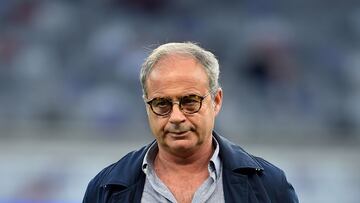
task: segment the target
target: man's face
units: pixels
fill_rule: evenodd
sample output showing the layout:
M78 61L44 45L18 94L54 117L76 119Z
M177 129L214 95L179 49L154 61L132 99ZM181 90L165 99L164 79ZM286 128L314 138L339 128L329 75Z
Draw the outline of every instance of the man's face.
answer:
M160 148L172 153L179 154L184 153L184 155L192 152L198 149L204 144L211 144L212 134L212 130L214 126L214 120L220 109L222 100L222 92L220 89L213 100L210 95L203 99L201 109L197 113L191 114L185 114L179 109L179 105L173 104L172 111L168 116L159 116L153 113L149 105L147 105L147 111L150 127L158 143ZM165 57L156 63L146 82L148 99L150 100L158 97L169 98L178 102L178 98L192 94L196 95L203 96L209 93L209 82L205 71L200 63L188 56L175 55L171 55Z

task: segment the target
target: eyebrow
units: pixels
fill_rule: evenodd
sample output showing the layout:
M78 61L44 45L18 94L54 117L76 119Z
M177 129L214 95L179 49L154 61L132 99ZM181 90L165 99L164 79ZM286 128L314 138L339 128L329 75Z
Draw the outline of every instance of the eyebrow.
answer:
M182 95L184 96L174 97L178 99L188 96L198 96L203 97L201 95L194 93L189 93L191 94ZM156 99L172 99L172 97L168 96L162 96L158 97L155 97L149 100Z

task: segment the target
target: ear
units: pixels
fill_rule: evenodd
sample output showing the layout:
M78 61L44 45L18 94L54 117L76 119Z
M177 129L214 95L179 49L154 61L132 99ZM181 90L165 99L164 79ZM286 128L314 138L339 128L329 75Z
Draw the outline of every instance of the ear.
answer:
M147 115L148 116L150 116L151 111L150 113L151 110L149 106L149 105L144 102Z
M146 104L145 106L146 112L149 117L149 112L150 114L149 110L149 106L148 108Z
M216 115L220 112L222 104L223 96L223 92L221 88L220 87L216 94L214 98L214 107L215 115Z

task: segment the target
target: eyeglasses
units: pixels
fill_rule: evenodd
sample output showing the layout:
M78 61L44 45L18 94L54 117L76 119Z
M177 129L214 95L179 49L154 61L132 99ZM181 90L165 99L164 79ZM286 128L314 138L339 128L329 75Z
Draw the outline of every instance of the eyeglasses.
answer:
M180 97L178 101L176 102L169 98L154 98L150 101L146 101L146 103L150 106L153 113L159 116L167 116L172 113L173 106L174 104L178 104L181 111L186 114L192 114L196 113L200 110L202 105L202 101L209 95L210 95L210 92L204 96L193 95L189 95L181 97Z

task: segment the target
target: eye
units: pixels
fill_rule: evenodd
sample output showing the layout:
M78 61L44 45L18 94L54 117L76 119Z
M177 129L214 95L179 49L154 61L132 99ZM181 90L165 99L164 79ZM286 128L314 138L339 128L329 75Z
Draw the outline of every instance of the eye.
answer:
M169 106L170 104L171 106L171 102L167 99L163 98L157 98L152 101L152 106L158 108L165 108Z
M201 97L196 95L188 95L190 96L185 96L181 99L182 105L184 105L188 106L197 104L201 102Z

